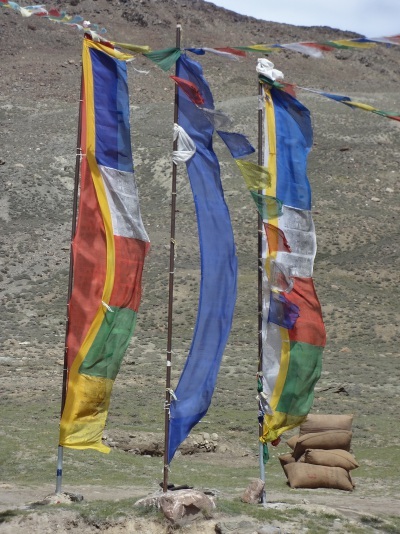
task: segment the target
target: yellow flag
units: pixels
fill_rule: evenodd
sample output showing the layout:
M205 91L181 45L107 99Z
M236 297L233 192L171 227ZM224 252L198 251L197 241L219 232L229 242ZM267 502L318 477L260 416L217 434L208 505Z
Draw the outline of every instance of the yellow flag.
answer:
M245 182L249 190L252 191L264 190L271 186L271 177L269 172L267 168L248 161L246 161L237 159L235 160L243 176Z

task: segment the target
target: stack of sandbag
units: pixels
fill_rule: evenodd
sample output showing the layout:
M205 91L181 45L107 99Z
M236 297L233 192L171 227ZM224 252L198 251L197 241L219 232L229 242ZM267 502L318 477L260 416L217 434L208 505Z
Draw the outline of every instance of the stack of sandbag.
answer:
M350 453L353 415L309 414L306 420L300 427L299 434L289 439L287 442L293 453L278 456L291 488L331 488L352 491L354 486L349 472L358 467L357 459Z

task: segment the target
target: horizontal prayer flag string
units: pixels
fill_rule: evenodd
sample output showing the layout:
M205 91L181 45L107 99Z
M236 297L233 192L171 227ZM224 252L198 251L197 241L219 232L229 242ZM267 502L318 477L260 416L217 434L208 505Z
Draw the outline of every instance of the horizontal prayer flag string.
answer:
M365 111L369 111L376 114L380 115L393 120L400 121L400 112L389 112L380 110L368 104L363 103L359 102L353 101L350 97L342 95L338 95L314 89L297 86L297 88L306 91L315 93L348 106L348 107L361 109Z
M246 52L255 52L267 54L283 49L287 49L316 57L322 57L322 53L338 49L370 49L378 44L395 45L400 45L400 35L369 38L364 37L352 39L345 39L310 42L259 44L247 46L230 46L213 48L205 47L181 49L173 47L153 51L150 46L116 42L104 39L100 34L104 34L107 30L86 20L80 15L69 16L65 11L60 11L55 8L46 9L44 5L21 6L15 2L7 0L0 0L0 5L20 13L23 17L38 16L59 23L73 27L85 32L86 36L105 45L127 49L135 53L140 53L158 65L162 70L167 71L175 64L177 60L185 50L201 55L208 52L235 59L246 56ZM361 109L393 120L400 121L400 112L396 112L380 110L370 105L360 102L353 101L350 97L328 93L303 87L297 86L300 89L316 93L344 104L349 107ZM294 89L296 85L270 80L264 76L260 76L260 81L277 88L282 89L294 96Z
M19 13L24 17L29 17L33 15L42 17L52 21L74 27L82 31L89 28L102 34L106 33L106 29L101 27L97 24L93 24L88 21L85 21L84 18L79 15L70 16L64 11L60 11L54 8L47 10L44 5L22 6L15 2L4 0L0 0L0 4L4 7L10 8Z
M379 43L393 44L396 45L400 44L400 36L398 36L376 38L368 39L364 37L362 38L351 39L331 40L319 42L305 42L265 44L254 45L242 47L232 47L245 52L258 52L271 53L279 50L280 49L287 49L291 50L315 57L321 57L323 56L322 52L328 52L337 49L367 49L375 47Z
M270 86L284 91L295 97L295 90L298 89L318 94L327 98L338 102L347 105L348 107L361 109L365 111L369 111L373 113L393 120L400 121L400 112L385 111L375 108L368 104L353 101L349 96L335 94L315 89L308 88L296 85L296 84L273 80L263 75L259 75L259 79L261 83L266 83Z
M268 54L284 49L291 50L314 57L322 57L324 52L328 52L337 49L367 49L375 47L377 44L396 45L400 45L400 35L385 36L370 38L363 37L359 38L306 42L259 44L244 46L207 47L187 48L186 50L199 55L209 52L233 59L238 59L245 56L247 52L254 52ZM21 6L16 2L5 0L0 0L0 4L4 7L10 8L19 13L24 17L29 17L33 15L40 16L56 22L73 26L80 30L84 30L88 28L103 35L107 30L85 20L79 15L70 16L64 11L60 11L55 8L46 9L44 5ZM136 45L121 44L122 47L130 49L130 47ZM159 66L165 70L169 68L164 68L165 64L158 62ZM181 54L175 56L175 62ZM148 50L141 52L147 54ZM154 60L151 56L150 59Z

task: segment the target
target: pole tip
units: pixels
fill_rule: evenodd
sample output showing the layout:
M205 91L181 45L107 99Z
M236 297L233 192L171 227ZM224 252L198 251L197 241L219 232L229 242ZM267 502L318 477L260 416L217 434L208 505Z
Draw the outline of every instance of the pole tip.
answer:
M177 26L177 30L178 28L181 29L182 27L180 23L177 23L176 28Z

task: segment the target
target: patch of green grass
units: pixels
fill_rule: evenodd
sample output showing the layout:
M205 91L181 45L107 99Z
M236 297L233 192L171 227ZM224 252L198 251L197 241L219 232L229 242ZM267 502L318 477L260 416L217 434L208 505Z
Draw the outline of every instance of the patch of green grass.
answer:
M26 513L19 510L4 510L6 511L0 512L0 524L9 522L14 518L18 516Z
M225 494L237 495L242 493L248 485L252 479L259 477L259 461L257 455L251 456L242 464L239 459L236 461L230 461L230 454L228 451L225 457L220 457L218 461L214 459L212 453L193 455L188 456L184 455L178 456L171 465L171 471L169 477L170 481L177 485L186 484L193 486L198 489L204 488L221 490ZM273 496L273 491L289 491L283 471L278 460L272 457L266 466L267 494Z
M9 431L1 436L0 461L3 482L34 486L46 482L55 484L58 441L58 421L51 412L52 407L40 406L33 402L28 406L22 407L16 406L12 413L6 410L1 410L0 414L3 424ZM162 463L161 458L152 458L137 456L117 450L113 450L107 455L90 450L84 451L64 449L63 485L89 484L109 486L110 485L143 485L151 487L154 481L161 477ZM24 421L24 424L16 424L15 421Z
M86 522L90 524L104 524L123 519L123 518L140 517L144 517L154 521L163 521L163 516L155 507L134 507L135 499L122 499L115 501L103 501L105 500L87 502L83 501L74 505L74 508L84 520Z
M259 521L273 521L275 520L280 521L297 519L304 514L303 510L294 507L281 510L264 508L262 505L253 505L245 503L236 498L231 500L222 499L218 499L216 503L218 511L229 516L242 515L248 516Z
M398 526L397 528L395 522L385 521L375 518L366 517L361 519L360 524L331 514L320 513L318 514L307 515L303 522L302 526L307 528L308 534L330 534L334 531L338 530L347 534L365 534L366 532L377 533L375 532L399 533Z
M386 480L387 477L391 478L397 476L396 469L392 469L398 464L398 447L394 446L384 446L381 448L368 448L363 445L357 447L357 457L361 466L356 472L361 476L365 475L370 476L370 468L377 468ZM363 467L363 459L368 464Z
M17 509L15 510L6 510L0 514L0 524L8 522L17 517L25 516L34 511L37 514L55 515L59 514L61 510L72 512L76 515L76 524L81 519L84 523L93 526L101 531L112 526L125 521L126 519L145 518L152 522L163 523L164 519L163 514L153 507L135 507L134 503L136 499L122 499L120 500L102 500L86 502L82 501L78 503L50 505L46 506L40 505L33 505L30 509L26 510Z
M392 516L384 519L374 516L362 516L360 520L362 524L366 527L370 527L375 532L378 530L385 533L394 534L399 534L400 530L400 517L396 517Z
M0 462L3 481L18 483L23 483L24 485L35 484L39 481L43 481L51 472L55 473L57 439L56 435L57 429L56 425L52 426L51 419L46 412L44 421L40 421L40 425L37 424L37 419L41 419L32 414L28 406L24 410L17 406L11 414L6 410L0 414L3 423L8 432L2 436L2 446L0 450ZM24 421L18 425L16 421Z
M336 521L340 520L341 529L347 533L361 534L365 530L363 526L358 526L351 523L346 519L330 513L309 512L302 508L295 505L289 505L284 508L275 509L271 508L265 508L261 505L250 505L242 502L237 499L229 500L217 499L217 508L218 511L229 516L244 515L252 518L262 523L275 521L281 524L289 523L297 525L299 530L306 530L310 534L329 534L336 529Z
M380 518L373 516L362 516L361 518L361 522L366 525L370 526L374 528L381 527L384 523L384 521Z
M384 519L372 516L362 516L359 523L354 522L330 513L314 511L306 511L303 507L288 503L282 508L267 508L262 505L253 505L241 502L237 497L232 499L218 498L216 502L216 511L207 518L212 520L217 514L219 518L224 517L243 516L262 523L278 523L284 530L286 524L292 528L294 524L299 530L305 530L310 534L329 534L339 527L341 531L350 534L362 534L368 532L374 533L378 531L389 534L398 534L400 530L400 517L388 517ZM83 501L71 505L61 504L54 506L33 507L34 513L56 515L62 510L74 512L77 525L80 520L84 523L100 530L100 531L136 518L144 518L152 523L165 524L165 519L161 512L153 507L134 507L135 499L123 499L119 500L100 500L87 502ZM31 510L8 510L0 513L0 524L8 522L16 517L29 514Z

